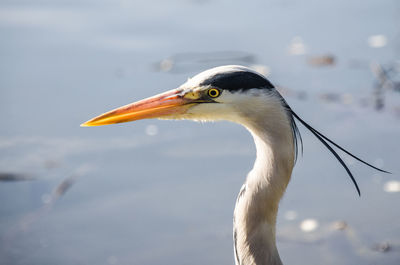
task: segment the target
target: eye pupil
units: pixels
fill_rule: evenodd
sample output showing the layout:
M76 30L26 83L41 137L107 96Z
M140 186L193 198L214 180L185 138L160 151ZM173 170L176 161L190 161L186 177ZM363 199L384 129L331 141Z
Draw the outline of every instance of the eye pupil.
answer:
M219 96L220 93L219 90L215 89L210 89L208 92L209 96L214 98Z

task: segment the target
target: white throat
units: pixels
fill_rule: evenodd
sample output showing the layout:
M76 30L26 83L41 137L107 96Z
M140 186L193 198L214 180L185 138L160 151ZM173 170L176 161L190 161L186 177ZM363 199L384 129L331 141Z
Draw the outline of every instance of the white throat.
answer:
M251 115L255 119L242 123L252 134L256 145L257 155L253 169L250 171L237 199L234 215L234 236L236 263L238 265L271 265L282 264L276 247L275 236L275 226L279 202L288 184L294 164L294 148L293 135L289 119L286 112L282 106L278 106L282 110L277 113L264 113L261 120L256 118L261 115Z

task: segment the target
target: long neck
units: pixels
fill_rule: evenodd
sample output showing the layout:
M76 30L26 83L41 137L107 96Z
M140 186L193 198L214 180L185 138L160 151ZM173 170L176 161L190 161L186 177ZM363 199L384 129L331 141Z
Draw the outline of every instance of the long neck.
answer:
M234 215L234 233L236 265L275 265L282 264L276 247L275 232L276 220L279 202L288 184L294 164L294 152L293 137L289 122L285 112L283 116L277 118L276 113L269 119L265 119L246 124L246 126L252 134L256 145L257 155L253 169L250 171L237 199Z

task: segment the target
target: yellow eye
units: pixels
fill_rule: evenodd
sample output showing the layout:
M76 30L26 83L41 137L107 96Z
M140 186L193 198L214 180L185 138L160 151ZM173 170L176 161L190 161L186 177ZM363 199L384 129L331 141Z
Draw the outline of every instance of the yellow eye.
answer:
M219 90L215 88L212 88L208 90L208 96L212 98L215 98L219 96L220 95L220 91Z

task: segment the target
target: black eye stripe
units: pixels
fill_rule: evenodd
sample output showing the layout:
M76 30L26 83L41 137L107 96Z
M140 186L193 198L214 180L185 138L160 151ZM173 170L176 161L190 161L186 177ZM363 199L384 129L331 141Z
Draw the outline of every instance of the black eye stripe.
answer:
M200 85L205 86L211 86L230 91L245 90L254 88L267 89L271 89L275 87L266 79L262 76L252 72L248 71L235 71L233 72L219 73L214 75L203 81Z

